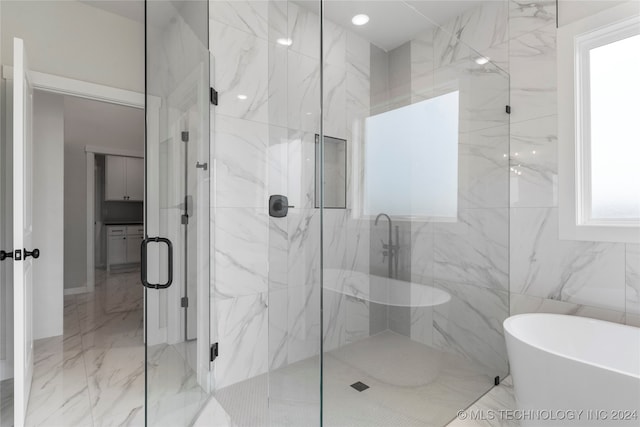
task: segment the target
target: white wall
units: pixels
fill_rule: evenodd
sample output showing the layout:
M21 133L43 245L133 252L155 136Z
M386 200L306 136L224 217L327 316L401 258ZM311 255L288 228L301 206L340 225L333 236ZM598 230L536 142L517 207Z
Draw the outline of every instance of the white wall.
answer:
M41 256L34 264L34 340L63 334L63 241L64 237L63 224L63 213L64 197L63 186L64 164L63 148L64 140L64 96L36 91L34 97L34 159L34 191L33 220L34 246L41 250Z
M26 1L2 0L2 19L1 24L2 64L12 64L12 47L13 37L24 38L31 69L52 74L105 85L142 92L144 91L144 29L143 24L88 5L73 1Z

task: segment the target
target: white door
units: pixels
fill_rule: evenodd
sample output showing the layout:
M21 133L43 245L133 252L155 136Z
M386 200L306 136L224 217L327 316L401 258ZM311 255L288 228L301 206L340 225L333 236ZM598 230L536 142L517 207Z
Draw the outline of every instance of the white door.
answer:
M33 89L28 74L28 68L23 40L14 37L13 147L13 191L14 289L14 421L16 427L24 425L31 386L33 371L32 283L33 275L32 261L39 253L34 251L32 239L32 197L33 193L32 182L32 119Z

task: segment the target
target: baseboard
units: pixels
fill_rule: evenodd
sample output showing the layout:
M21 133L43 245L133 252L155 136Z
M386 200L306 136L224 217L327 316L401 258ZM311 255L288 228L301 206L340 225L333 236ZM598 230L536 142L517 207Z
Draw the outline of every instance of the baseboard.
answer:
M82 287L66 288L64 290L64 295L72 295L85 293L89 292L89 288L86 286L80 286Z

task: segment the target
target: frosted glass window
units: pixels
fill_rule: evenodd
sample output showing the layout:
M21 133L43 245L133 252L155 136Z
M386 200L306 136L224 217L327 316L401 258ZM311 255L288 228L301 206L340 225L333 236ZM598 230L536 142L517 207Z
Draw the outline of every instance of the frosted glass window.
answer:
M606 219L623 220L640 219L640 128L640 50L640 34L590 49L589 55L590 122L591 180L591 219Z
M382 212L395 216L450 220L457 218L458 181L458 140L459 92L456 91L367 118L365 125L363 214L374 215Z

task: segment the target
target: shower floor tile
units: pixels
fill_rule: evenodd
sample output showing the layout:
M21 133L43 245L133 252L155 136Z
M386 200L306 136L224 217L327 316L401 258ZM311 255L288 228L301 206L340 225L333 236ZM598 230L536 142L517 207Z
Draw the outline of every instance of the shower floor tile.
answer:
M323 372L324 426L444 426L454 418L458 410L466 408L492 387L492 380L481 368L458 356L441 352L390 331L386 331L379 334L324 354ZM319 425L319 361L316 356L220 390L214 396L235 426L308 426ZM350 386L359 380L370 387L360 393Z

